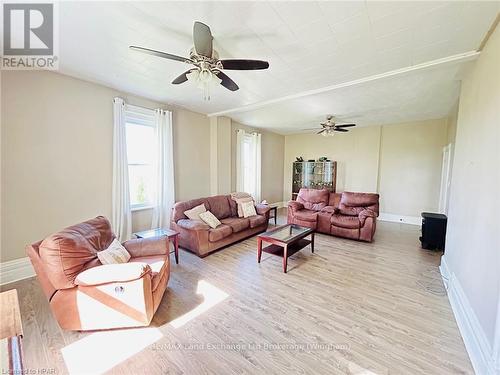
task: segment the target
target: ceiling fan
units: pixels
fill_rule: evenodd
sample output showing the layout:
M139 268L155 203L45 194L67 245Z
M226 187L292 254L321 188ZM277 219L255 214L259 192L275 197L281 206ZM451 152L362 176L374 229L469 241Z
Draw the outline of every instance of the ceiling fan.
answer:
M172 84L181 84L188 80L196 82L198 86L205 90L205 99L210 99L208 91L210 83L215 83L220 84L231 91L235 91L239 89L238 85L221 70L256 70L267 69L269 65L268 61L243 59L220 59L217 51L213 47L213 38L210 27L200 22L196 21L193 27L193 36L194 46L190 51L189 58L175 55L138 46L130 46L130 49L144 53L193 65L194 67L188 70L172 81Z
M336 124L332 115L327 115L326 120L326 121L319 124L323 127L316 129L321 129L320 131L315 134L320 134L324 136L333 136L335 131L336 132L348 132L349 130L345 128L347 128L356 126L357 125L352 123L342 124ZM306 130L310 130L312 129L308 129Z

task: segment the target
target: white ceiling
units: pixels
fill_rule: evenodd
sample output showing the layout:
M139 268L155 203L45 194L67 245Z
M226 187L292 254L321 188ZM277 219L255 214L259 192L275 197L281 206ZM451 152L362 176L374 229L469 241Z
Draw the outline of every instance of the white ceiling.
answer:
M499 2L424 2L382 2L378 1L320 2L263 1L257 2L60 2L60 69L62 73L97 82L125 91L208 114L224 111L366 77L477 49L500 9ZM354 119L362 125L400 122L446 116L458 97L459 85L456 75L464 63L456 62L309 96L283 101L249 110L244 108L228 115L244 123L284 133L294 132L330 113ZM218 86L213 89L211 101L204 101L201 91L188 82L181 85L171 85L170 81L187 69L188 65L130 51L128 45L137 45L185 56L192 46L191 32L194 20L206 22L211 28L221 58L251 58L269 60L270 69L263 71L226 71L241 88L234 93Z

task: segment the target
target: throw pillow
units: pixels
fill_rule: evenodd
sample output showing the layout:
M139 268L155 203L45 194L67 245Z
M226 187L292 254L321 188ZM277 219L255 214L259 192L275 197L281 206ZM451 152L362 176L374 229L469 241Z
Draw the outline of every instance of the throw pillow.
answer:
M238 213L238 217L242 218L243 217L244 217L242 206L242 204L248 202L252 202L252 206L254 201L252 197L243 197L245 198L240 198L236 199Z
M97 256L99 260L102 264L110 264L127 263L131 257L129 253L117 239L115 238L108 247L104 250L98 252Z
M243 217L246 218L257 215L253 201L251 202L246 202L242 203Z
M204 204L201 204L189 210L185 211L184 210L184 215L188 217L188 218L192 220L196 220L201 221L200 214L207 211Z
M210 226L210 227L214 229L218 227L217 226L221 224L221 223L214 214L209 211L205 211L207 212L204 212L199 215L200 219Z

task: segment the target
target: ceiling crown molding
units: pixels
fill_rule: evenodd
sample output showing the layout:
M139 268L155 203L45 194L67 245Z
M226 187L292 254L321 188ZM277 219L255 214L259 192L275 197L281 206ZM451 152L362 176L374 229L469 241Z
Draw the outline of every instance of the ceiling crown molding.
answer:
M290 95L251 104L217 112L207 114L208 117L221 116L233 113L244 112L256 109L270 105L286 101L305 97L336 90L342 88L353 86L373 81L395 76L409 73L415 71L427 69L440 65L444 65L459 62L467 61L476 59L480 54L482 52L476 51L470 51L463 53L454 55L398 69L366 77L359 79L338 84L332 85L317 89L305 91Z

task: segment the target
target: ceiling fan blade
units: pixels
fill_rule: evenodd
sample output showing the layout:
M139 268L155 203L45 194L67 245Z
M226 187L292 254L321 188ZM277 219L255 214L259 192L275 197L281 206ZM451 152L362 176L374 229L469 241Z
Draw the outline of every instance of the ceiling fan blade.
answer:
M320 134L324 132L326 129L322 129L322 130L316 133L316 134Z
M265 69L269 68L269 64L267 61L259 60L237 59L224 59L220 61L224 69L231 70L258 70Z
M350 131L347 129L339 128L335 128L332 130L340 132L346 132Z
M190 59L183 57L163 52L150 49L136 46L130 46L129 48L132 50L148 54L155 56L164 58L177 61L188 63L193 63Z
M213 49L213 37L210 28L206 25L200 22L196 21L193 27L193 37L195 50L198 55L202 55L208 57L212 57Z
M220 80L221 78L221 82L220 84L225 87L231 91L237 91L239 88L237 84L230 78L227 75L220 71L216 72L215 73Z
M339 128L343 128L356 126L356 124L341 124L339 125L335 125L335 127Z
M171 84L180 84L185 82L188 80L187 75L188 74L195 70L196 69L191 69L183 73L171 82L173 83Z

